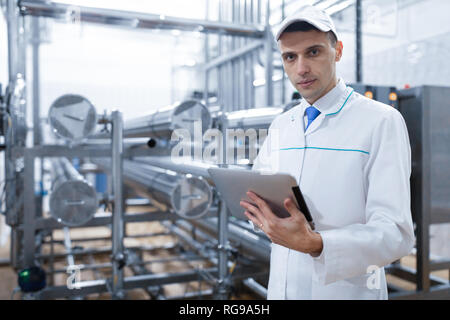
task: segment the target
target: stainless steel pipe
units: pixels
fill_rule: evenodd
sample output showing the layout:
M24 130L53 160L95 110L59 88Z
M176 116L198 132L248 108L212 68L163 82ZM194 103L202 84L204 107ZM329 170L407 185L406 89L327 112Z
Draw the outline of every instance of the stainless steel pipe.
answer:
M181 175L173 171L167 170L150 165L129 160L124 160L123 168L124 180L126 184L135 189L142 195L153 199L171 207L176 214L183 218L190 219L197 219L207 214L212 202L212 191L210 185L202 177L195 177L191 174ZM109 159L92 159L92 162L107 170L111 168Z
M185 130L192 136L196 130L200 131L201 136L207 129L211 128L212 120L209 110L200 102L193 100L189 100L182 103L158 109L146 115L131 119L125 122L123 135L125 138L148 137L165 140L170 140L174 130L178 129ZM101 133L93 136L93 138L109 138L109 134L105 133Z
M50 197L50 215L59 222L67 226L79 226L84 224L91 220L98 208L98 203L95 189L87 182L84 179L72 165L67 158L58 158L51 161L52 168L52 191Z
M224 128L236 128L248 129L252 128L256 130L257 129L268 129L273 120L279 115L284 112L284 109L279 107L267 107L265 108L259 108L229 112L222 115L222 121Z
M235 246L239 248L240 252L247 256L253 256L264 261L270 261L271 243L269 239L262 234L258 235L241 226L232 223L228 223L228 236L230 241L233 242ZM203 219L192 221L177 221L177 225L185 230L191 230L193 226L203 231L216 240L217 238L218 219L214 217L213 218Z
M126 258L124 254L124 242L123 244L125 226L124 221L123 188L123 117L121 112L117 111L113 111L111 114L112 130L112 142L111 140L112 149L111 170L113 182L113 194L114 198L112 224L112 262L113 266L112 275L112 295L113 299L121 299L125 297L125 294L123 290L124 282L124 270L123 268L126 262Z
M139 29L173 29L187 31L210 33L260 38L264 36L264 27L257 25L247 25L225 22L220 22L181 18L155 14L108 9L83 6L78 6L48 1L28 1L22 0L20 3L21 14L44 17L48 17L65 21L70 17L71 13L77 14L77 18L82 22L96 23L108 25L114 25Z
M194 161L189 157L182 157L176 158L176 161L169 156L149 156L147 157L136 157L132 160L135 162L157 167L168 170L174 171L178 173L187 174L191 174L194 176L202 177L207 180L211 184L213 184L207 169L217 167L217 165L209 163L198 161Z

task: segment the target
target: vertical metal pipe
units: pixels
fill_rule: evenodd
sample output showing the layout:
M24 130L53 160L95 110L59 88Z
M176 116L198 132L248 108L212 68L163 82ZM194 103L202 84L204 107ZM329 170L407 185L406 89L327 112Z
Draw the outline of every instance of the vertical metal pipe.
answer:
M241 56L237 59L237 65L236 84L237 88L236 89L238 97L237 98L237 104L239 109L243 109L243 91L242 91L245 79L243 79L243 68L244 70L243 63L243 58L245 57ZM237 0L238 5L236 11L237 17L237 21L238 23L242 23L242 12L241 0ZM238 37L237 42L237 48L238 48L242 47L244 39L242 37Z
M249 70L251 65L250 64L250 55L248 54L247 53L243 59L244 63L243 70L243 87L242 85L244 104L244 109L246 109L250 108L250 98L249 98L251 93L250 84L250 78L249 76L250 72ZM243 0L245 1L244 6L244 24L248 24L250 20L250 13L251 15L249 2L251 2L251 0ZM249 41L247 37L244 41L244 45L248 45Z
M7 105L7 110L9 113L9 119L4 119L5 137L5 143L6 147L5 154L5 191L6 221L9 225L13 225L17 224L17 213L12 211L16 202L15 198L16 194L16 172L15 163L12 157L11 148L14 144L14 139L15 137L13 124L13 113ZM18 45L18 17L16 1L14 0L7 0L7 11L6 15L8 42L8 73L9 90L12 90L15 81L18 68ZM20 247L16 240L13 244L13 237L11 244L16 248ZM17 254L12 252L12 257L16 258ZM18 258L13 260L11 261L17 261L20 259ZM14 234L18 235L19 231Z
M63 229L64 237L64 245L66 250L68 254L67 257L67 261L69 270L72 270L75 263L74 256L71 254L70 254L72 250L72 247L70 235L70 231L68 227L64 227Z
M23 222L24 238L23 242L24 250L24 267L29 267L34 265L35 243L35 224L36 214L34 190L34 156L29 149L24 149L24 173L25 177L24 186L24 218Z
M257 50L256 52L252 52L249 56L250 63L249 76L249 83L250 91L249 96L250 98L249 103L249 107L254 109L255 105L255 89L253 84L254 78L255 54L257 54ZM255 18L255 0L251 0L251 13L250 22L253 24L256 19Z
M49 281L49 286L54 286L54 280L55 276L53 271L54 271L55 267L54 269L54 241L53 230L48 231L50 232L50 255L48 265L49 263L49 276L50 274Z
M421 118L422 125L421 140L423 141L422 146L422 163L420 169L422 173L421 185L420 210L416 216L417 218L416 224L417 228L416 242L417 248L416 258L417 280L417 291L422 291L429 292L430 288L430 234L429 230L431 213L431 154L431 138L430 134L431 130L430 112L430 108L423 108L422 119ZM423 101L429 101L426 96L424 97L422 97ZM425 91L425 95L429 95L429 93Z
M363 75L362 74L362 65L363 61L362 60L362 32L361 27L362 29L362 7L361 0L356 0L356 33L355 37L356 43L356 82L361 84Z
M227 111L231 111L232 104L231 100L233 95L232 90L233 90L232 83L232 63L230 60L226 65L226 87L225 92L227 104L226 102L226 109ZM225 48L224 53L228 54L230 52L231 48L231 38L232 37L228 36L225 39ZM230 21L229 14L230 11L229 6L231 6L231 1L227 1L228 5L224 8L226 9L225 14L227 21Z
M32 37L31 41L32 51L32 81L33 85L32 88L32 100L33 132L33 145L36 146L40 145L42 140L41 136L40 115L40 51L40 17L30 17L32 25ZM43 159L39 159L39 164L38 179L40 187L39 193L42 194L43 184ZM42 195L38 199L38 206L42 208ZM38 214L38 216L42 216L42 209Z
M5 192L8 222L17 223L16 217L23 214L22 208L17 205L17 193L22 193L23 175L16 174L16 162L11 152L11 146L25 146L26 130L26 87L25 83L26 65L26 48L24 22L24 18L19 15L18 0L8 0L6 17L8 33L8 54L9 92L14 99L9 99L9 104L7 105L8 119L4 122L5 130L5 143L6 147L5 156ZM20 90L19 94L13 95L12 90ZM19 89L22 82L23 88ZM17 211L13 210L17 206Z
M209 77L209 70L205 68L204 77L204 89L203 98L205 101L204 105L207 107L209 106L209 102L208 95L209 87L208 83ZM205 33L204 37L204 63L206 64L209 60L209 38L208 33ZM205 20L208 20L209 16L209 1L205 0Z
M257 0L257 23L260 24L262 20L261 2L261 0Z
M222 82L221 78L222 74L221 70L223 69L219 65L216 69L217 75L216 73L217 79L217 104L221 107L223 103L222 96L223 98L222 90L223 90L222 86ZM222 38L220 34L218 35L217 46L217 52L218 56L220 56L222 52L221 53L222 47ZM218 21L221 22L222 18L222 0L218 0Z
M119 299L124 297L123 286L124 275L123 270L125 261L123 241L124 234L123 233L124 228L123 209L123 154L123 120L122 113L118 111L113 111L111 115L112 123L112 173L113 185L114 203L112 225L112 250L113 280L112 286L113 294L113 299Z
M269 0L266 0L266 24L265 31L266 37L265 46L265 59L266 57L265 66L265 102L267 106L273 105L273 84L272 80L273 72L273 52L272 45L273 37L271 31L269 20L270 14L270 4Z
M22 230L17 227L13 227L11 228L10 239L10 256L11 266L16 270L23 268L23 256L20 255L23 253L23 230Z
M19 55L18 54L18 16L19 18L18 11L17 0L7 0L7 15L8 37L8 60L9 82L10 86L14 80L16 75L18 72L18 63L17 63Z
M226 91L227 97L227 111L232 111L234 110L233 105L233 96L234 98L233 90L234 86L233 85L233 63L231 60L229 63L228 61L227 78L228 83L227 88L227 93ZM231 43L232 42L228 41L227 46L227 52L230 52Z
M228 262L227 254L228 240L228 215L227 208L223 200L220 204L219 218L218 229L219 239L218 270L219 283L217 295L217 298L221 300L227 299L228 292L227 288Z
M31 17L32 21L32 59L33 81L33 86L32 90L33 100L32 107L33 105L33 145L40 145L41 138L40 129L40 79L39 58L40 36L40 32L39 17Z
M26 84L26 73L27 51L26 28L25 21L26 17L20 16L18 10L17 12L18 16L17 20L18 26L18 35L17 40L18 52L17 63L18 67L17 72L21 74ZM26 93L27 87L25 84L25 93L22 100L23 100L19 105L19 115L23 120L26 125L27 113L27 95ZM19 3L17 3L16 9L17 11L19 7Z
M234 109L235 111L238 106L238 85L239 87L238 80L239 82L238 75L238 69L237 71L238 64L238 60L236 59L231 61L231 66L232 66L231 70L232 76L231 75L232 95L232 100L231 100L233 111ZM235 23L237 22L237 8L236 1L239 2L239 0L232 0L232 7L231 12L232 22ZM230 52L232 52L237 49L237 40L235 36L232 36L231 43L231 48Z
M7 216L7 223L13 226L11 233L11 264L17 269L34 264L34 249L35 231L34 226L35 212L34 189L34 158L27 152L24 153L25 177L25 184L21 177L24 176L17 173L15 160L11 152L11 146L23 146L25 143L16 132L18 131L17 118L25 119L26 104L13 105L15 106L8 105L7 109L9 113L8 118L4 123L5 131L5 143L6 147L5 156L5 201ZM25 55L26 51L25 36L23 25L23 19L19 16L18 0L7 0L6 6L7 10L6 15L8 42L8 74L9 90L16 90L17 79L25 79ZM22 197L17 195L18 190L23 193ZM23 224L23 229L19 229L18 224ZM21 92L22 97L26 97L26 93Z

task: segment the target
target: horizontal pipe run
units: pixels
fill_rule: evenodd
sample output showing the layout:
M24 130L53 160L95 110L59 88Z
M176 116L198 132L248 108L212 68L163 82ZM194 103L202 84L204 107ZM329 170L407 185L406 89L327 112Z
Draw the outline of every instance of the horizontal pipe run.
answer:
M211 187L206 181L201 178L181 174L151 165L128 160L124 160L123 167L123 174L125 183L129 186L137 190L141 195L155 200L169 207L178 215L183 218L190 219L197 219L208 214L212 201L212 191ZM111 167L110 162L106 159L95 159L91 161L108 171Z
M180 255L176 257L158 259L150 260L139 262L131 263L127 263L127 266L132 265L140 266L152 264L165 263L176 261L190 261L205 260L205 258L197 255L187 254L189 255ZM80 271L91 270L104 269L108 269L112 268L112 264L108 262L109 263L94 264L92 265L78 264L77 267ZM61 269L57 269L52 271L48 271L47 274L56 273L66 273L68 269L65 268Z
M60 258L64 258L69 255L78 256L88 255L95 254L108 254L112 252L110 247L105 248L89 249L78 250L74 250L64 253L54 253L53 255L47 254L36 254L36 259L48 260L53 258L56 259ZM127 247L127 249L132 250L152 251L163 250L169 250L177 248L177 244L173 243L168 243L161 246L141 246Z
M101 24L121 26L139 29L158 29L177 30L208 33L224 35L229 35L258 38L263 38L265 35L263 26L201 20L173 17L155 14L90 7L84 6L77 6L54 2L20 1L21 15L27 15L54 18L63 21L67 21L72 17L81 22L85 22Z
M166 236L171 234L168 232L160 232L158 233L140 234L132 235L128 235L123 238L147 238L161 236ZM105 241L110 241L111 237L109 236L107 237L99 237L83 238L79 238L71 239L72 243L78 242ZM45 240L41 243L46 244L50 244L52 243L57 244L63 244L63 240L55 240L47 241ZM0 262L1 264L1 260L0 258Z
M160 300L180 300L189 299L200 298L200 297L204 298L208 296L212 296L213 294L213 290L211 289L207 289L207 290L188 292L187 293L183 295L173 296L166 297Z
M265 299L267 299L267 288L266 288L260 284L255 280L252 278L248 278L243 281L243 284L248 288L261 297Z
M256 257L265 261L269 261L270 257L271 247L270 241L263 238L233 224L229 224L229 239L234 242L238 244L239 248L246 254L252 255ZM212 236L217 237L217 218L209 218L208 220L204 219L193 221L185 221L177 222L185 224L189 223L199 228Z
M209 174L208 169L217 167L217 165L207 163L199 161L192 161L190 157L185 158L181 157L173 159L169 156L164 156L160 157L154 156L150 156L146 157L137 157L132 160L137 163L142 163L184 174L191 174L195 176L200 176L208 180L209 184L213 184Z
M125 222L128 223L146 222L166 220L176 220L180 217L173 213L162 211L157 212L131 213L127 213L124 217ZM82 226L78 226L78 228L91 227L96 227L105 226L111 224L112 220L111 213L98 213L88 222ZM47 229L47 230L54 229L61 229L65 226L60 223L52 218L38 218L36 221L36 230ZM214 215L216 211L215 207L210 209L210 214Z
M36 146L28 148L20 147L11 147L12 158L17 159L25 156L34 157L56 157L79 158L85 157L96 158L111 158L111 144L84 144L86 145L69 147L61 145L48 145ZM124 158L140 156L151 156L155 154L151 148L126 148L123 154Z
M213 267L200 270L192 270L184 272L174 273L165 273L146 275L132 276L124 278L124 290L130 290L140 288L145 288L151 286L197 281L202 278L202 274L208 274L217 275L217 268ZM91 294L95 294L104 292L108 292L107 284L105 279L99 279L101 280L85 281L78 282L79 289L70 289L65 285L60 286L48 287L36 294L36 299L53 299L65 297L83 296ZM233 275L233 279L238 279L247 278L252 275L257 274L266 274L267 270L255 270L255 268L245 268L237 267Z
M240 58L244 55L249 53L264 46L264 42L263 41L259 41L247 45L243 47L238 49L231 53L227 55L219 56L220 57L214 59L207 63L204 67L204 71L206 71L220 66L230 61L235 59Z

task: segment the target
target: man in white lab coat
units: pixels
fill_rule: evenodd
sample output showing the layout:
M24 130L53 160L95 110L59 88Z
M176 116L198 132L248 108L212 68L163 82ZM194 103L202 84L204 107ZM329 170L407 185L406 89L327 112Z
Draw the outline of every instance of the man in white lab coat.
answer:
M387 290L384 266L410 253L415 242L410 207L410 185L411 161L409 139L404 120L399 112L390 106L369 99L357 93L336 76L336 63L341 59L343 48L330 17L321 10L309 6L284 20L276 36L286 72L295 88L299 91L303 98L300 104L276 118L269 128L269 134L254 162L253 169L273 173L289 173L297 180L317 228L313 231L304 216L297 208L292 199L286 199L284 204L292 216L284 219L278 218L262 199L251 193L247 194L257 205L242 201L247 216L257 229L265 232L272 242L268 299L387 299Z

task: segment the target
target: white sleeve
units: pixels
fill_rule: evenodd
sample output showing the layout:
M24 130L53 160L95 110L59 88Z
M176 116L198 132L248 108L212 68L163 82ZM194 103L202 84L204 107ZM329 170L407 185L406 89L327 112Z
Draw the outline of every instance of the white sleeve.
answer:
M320 232L323 240L323 250L320 256L313 259L315 277L322 285L368 273L368 266L382 267L410 253L415 243L410 204L411 151L407 129L403 118L397 110L393 109L388 111L387 115L378 125L373 134L370 152L370 157L363 171L368 182L365 212L366 224L354 224L339 228Z

